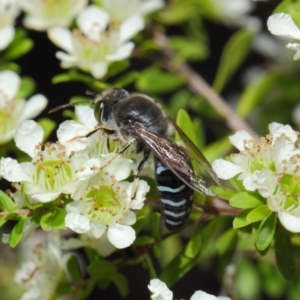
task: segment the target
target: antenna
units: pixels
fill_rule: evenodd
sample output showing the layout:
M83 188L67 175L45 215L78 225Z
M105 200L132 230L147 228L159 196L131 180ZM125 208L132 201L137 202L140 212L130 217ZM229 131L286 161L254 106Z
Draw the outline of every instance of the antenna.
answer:
M48 111L48 114L51 114L58 111L59 110L64 109L68 107L73 107L79 104L87 104L87 102L76 102L74 103L70 103L59 106L52 109Z

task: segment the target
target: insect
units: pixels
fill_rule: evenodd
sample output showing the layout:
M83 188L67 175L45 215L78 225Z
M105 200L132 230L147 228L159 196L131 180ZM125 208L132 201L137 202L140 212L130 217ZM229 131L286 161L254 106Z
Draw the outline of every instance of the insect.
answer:
M136 172L136 179L152 151L154 155L156 184L158 190L162 208L162 212L166 229L173 230L180 228L184 223L188 217L192 206L194 191L211 196L215 195L210 188L210 187L219 185L217 177L205 157L185 134L153 99L141 93L128 93L125 89L114 88L103 92L95 97L91 102L95 107L94 111L96 120L103 126L102 130L107 134L117 138L125 143L119 154L123 152L131 145L135 143L137 153L143 152L143 158L139 163ZM183 143L183 147L171 140L172 136L177 132Z

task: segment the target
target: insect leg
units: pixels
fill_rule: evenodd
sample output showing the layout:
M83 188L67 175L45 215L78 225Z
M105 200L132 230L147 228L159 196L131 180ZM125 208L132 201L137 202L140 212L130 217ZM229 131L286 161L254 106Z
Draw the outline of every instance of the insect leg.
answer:
M139 182L139 174L141 171L145 163L148 159L150 155L150 151L148 149L144 149L144 155L142 159L139 163L134 175L133 187L132 191L133 191L131 198L132 199L134 199L136 195L137 190Z

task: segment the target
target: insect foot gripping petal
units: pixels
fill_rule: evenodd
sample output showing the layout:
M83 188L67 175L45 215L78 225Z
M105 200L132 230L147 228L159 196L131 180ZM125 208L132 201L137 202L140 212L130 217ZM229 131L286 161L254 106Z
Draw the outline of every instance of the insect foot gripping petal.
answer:
M193 201L193 197L194 191L182 181L168 168L157 159L155 159L156 179L157 186L159 193L164 221L166 228L170 230L175 230L183 226L190 213Z

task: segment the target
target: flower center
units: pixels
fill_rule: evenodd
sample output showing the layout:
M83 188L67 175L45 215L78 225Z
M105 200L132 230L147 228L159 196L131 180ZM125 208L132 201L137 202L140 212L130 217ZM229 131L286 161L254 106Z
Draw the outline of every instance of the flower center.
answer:
M285 209L289 209L291 210L295 209L299 207L300 193L300 177L294 175L286 174L282 177L281 182L281 189L283 193L286 197L285 205Z
M89 212L94 220L98 221L102 223L109 224L111 221L118 213L122 207L117 194L108 186L102 186L95 188L91 189L87 195L87 198L92 200L92 206Z
M53 190L64 185L64 184L72 179L72 171L70 167L66 161L62 160L50 160L48 161L44 161L39 163L37 167L36 174L36 181L39 185L43 185L48 190Z

